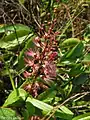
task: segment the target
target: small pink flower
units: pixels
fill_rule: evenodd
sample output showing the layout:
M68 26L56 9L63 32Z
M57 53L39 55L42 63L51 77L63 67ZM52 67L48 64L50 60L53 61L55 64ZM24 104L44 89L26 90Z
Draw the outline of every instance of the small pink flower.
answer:
M57 30L55 33L56 36L60 34L59 30L58 32Z
M41 44L40 38L37 36L33 41L34 43L37 47L41 47L40 42Z
M56 52L52 52L49 56L49 60L53 61L53 59L54 61L57 56L59 54Z
M48 33L45 32L44 37L46 39L48 39L50 36L49 37Z
M25 54L29 56L33 57L37 54L31 49L29 49Z
M32 74L32 73L25 71L23 74L25 78L27 78L31 76Z
M26 66L33 66L34 62L35 61L28 59L30 58L24 58L24 60L26 64Z
M39 64L34 64L32 67L32 74L37 74L40 67Z
M47 79L54 79L56 76L56 67L54 63L50 61L45 61L44 68L44 73Z

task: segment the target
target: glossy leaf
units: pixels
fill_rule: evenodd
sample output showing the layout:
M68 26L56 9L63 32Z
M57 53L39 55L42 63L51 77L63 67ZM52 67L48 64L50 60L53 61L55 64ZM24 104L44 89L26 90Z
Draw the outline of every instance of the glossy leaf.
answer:
M41 101L37 100L33 98L28 97L26 101L26 102L30 102L32 104L36 107L42 110L47 112L47 113L51 111L53 108L53 107Z
M29 103L34 104L32 105L43 111L45 115L46 114L51 114L49 113L54 111L54 107L43 102L35 99L33 98L28 97L26 101L27 102L31 102ZM67 119L71 119L73 115L73 114L69 109L64 106L61 106L60 109L62 110L56 110L55 112L55 116L60 118Z
M64 113L73 115L73 114L67 107L63 106L60 107L60 108Z
M66 54L66 59L75 60L82 55L84 47L83 43L81 42L77 44L73 49L68 52L68 54Z
M15 33L12 33L11 34L1 39L0 48L11 49L14 48L15 46L20 45L26 39L26 37L29 38L30 36L28 35L30 33L26 31L19 31L17 32L17 37L18 37L18 39L16 38L16 34ZM27 37L28 36L28 37Z
M12 91L6 100L3 106L6 107L7 106L9 106L16 105L14 106L21 105L23 101L25 101L27 94L25 90L21 89L17 89L14 91Z
M32 35L29 34L31 31L29 27L21 25L20 26L18 25L14 26L16 27L14 30L13 26L9 26L11 27L7 26L4 30L4 28L0 30L3 32L8 31L12 31L10 33L5 36L4 36L0 39L1 43L0 44L0 48L11 49L17 46L18 45L22 44L24 40L26 40Z
M69 48L67 47L72 47L76 45L80 42L80 40L76 38L71 38L64 40L64 42L62 43L62 47Z
M12 32L16 32L22 30L24 30L31 31L29 27L21 24L16 24L14 25L4 25L0 26L0 33Z

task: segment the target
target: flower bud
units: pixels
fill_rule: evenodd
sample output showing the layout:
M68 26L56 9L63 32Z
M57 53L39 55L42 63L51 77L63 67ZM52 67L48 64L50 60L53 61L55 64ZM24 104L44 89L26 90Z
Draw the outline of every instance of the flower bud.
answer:
M44 37L46 39L50 38L49 37L48 33L45 32Z

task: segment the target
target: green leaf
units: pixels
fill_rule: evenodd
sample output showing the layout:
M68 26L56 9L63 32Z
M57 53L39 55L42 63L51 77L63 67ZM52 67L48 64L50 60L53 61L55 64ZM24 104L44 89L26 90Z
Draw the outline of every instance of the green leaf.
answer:
M90 53L89 53L85 55L83 60L81 61L84 63L90 64Z
M29 36L29 34L31 31L29 27L21 25L17 25L14 27L16 27L15 31L13 27L14 26L6 27L6 29L3 28L3 31L1 28L1 31L5 32L5 30L7 31L11 30L9 31L13 31L11 32L5 36L4 36L0 39L1 43L0 44L0 48L11 49L17 46L18 45L22 44L24 40L30 39L28 38L32 35L30 34Z
M70 39L66 39L62 44L62 47L69 48L67 47L72 47L76 45L80 42L80 40L76 38L68 38Z
M30 117L31 116L35 113L35 108L30 102L26 102L26 108Z
M41 101L37 100L33 98L28 97L26 101L26 102L30 102L32 104L36 107L42 110L47 112L47 113L51 111L53 108L53 107Z
M16 114L16 112L9 108L0 108L0 120L15 120L13 119L17 120L21 120L20 119Z
M88 78L88 75L84 73L80 75L74 79L73 78L73 83L76 85L80 85L84 83Z
M8 106L12 106L15 105L13 106L21 105L25 100L27 96L27 94L25 90L21 89L17 89L14 91L12 91L6 100L3 106L4 107Z
M84 68L82 64L77 64L73 67L72 67L69 73L69 75L74 77L78 75L79 75L84 72Z
M0 71L0 75L4 76L9 75L8 71L6 69L2 69L2 71ZM14 69L9 69L10 73L13 74L15 73Z
M33 42L34 41L32 41L35 36L32 35L34 34L30 34L30 37L26 43L25 46L20 53L20 54L17 59L18 65L18 70L22 70L20 69L24 68L24 55L25 51L29 48L33 48L35 46Z
M45 91L38 96L38 99L44 102L49 103L55 98L57 91L53 89L55 88L49 88L49 89Z
M59 118L61 118L66 120L67 119L67 120L72 120L73 114L71 111L69 113L64 113L64 112L62 112L61 110L58 110L55 112L55 116ZM61 107L62 108L62 107ZM63 110L63 109L62 110ZM66 112L66 111L65 112Z
M74 60L81 56L83 52L84 46L82 42L78 43L72 50L70 50L66 56L66 59L69 59Z
M0 26L0 33L12 32L16 32L22 30L24 30L31 31L29 27L21 24L16 24L14 25L6 25Z
M32 105L39 109L43 111L45 115L46 114L51 114L49 113L54 111L54 107L43 102L35 99L33 98L28 97L26 101L27 102L31 102L29 103L34 104ZM71 119L73 115L73 114L69 109L64 106L61 106L60 109L62 110L56 110L55 112L55 116L61 118L67 119Z
M60 109L65 113L68 114L72 114L72 113L67 107L63 106L62 105Z
M72 83L68 83L70 84L65 84L67 85L63 88L64 92L63 94L62 92L63 96L65 94L66 99L67 98L71 92L72 90Z
M90 112L88 113L86 113L73 118L72 120L90 120Z
M30 33L24 30L23 31L19 31L17 32L17 38L16 38L16 33L12 33L10 35L8 35L0 40L2 42L0 43L0 48L5 48L5 49L12 49L18 45L20 45L26 39L26 37L29 38L29 35L28 34ZM18 39L17 39L18 38Z
M84 34L84 39L87 43L88 42L90 41L90 24L88 24L86 30Z
M23 113L22 111L22 115L24 118L24 120L29 120L29 114L27 109L24 109Z

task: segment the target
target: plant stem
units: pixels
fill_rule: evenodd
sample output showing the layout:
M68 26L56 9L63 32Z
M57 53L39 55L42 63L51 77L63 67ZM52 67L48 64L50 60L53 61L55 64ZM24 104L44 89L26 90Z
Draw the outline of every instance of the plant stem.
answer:
M7 64L2 57L2 61L4 62L5 66L10 78L10 80L13 90L16 90L13 79L11 75L10 71Z
M13 79L12 78L11 74L7 65L5 65L6 67L7 72L8 71L10 79L12 86L13 90L16 90Z

